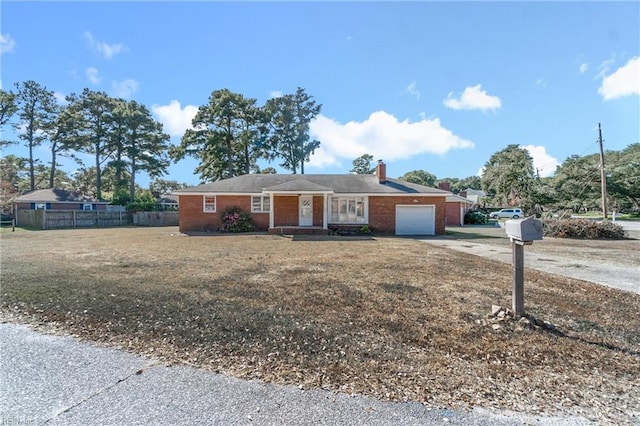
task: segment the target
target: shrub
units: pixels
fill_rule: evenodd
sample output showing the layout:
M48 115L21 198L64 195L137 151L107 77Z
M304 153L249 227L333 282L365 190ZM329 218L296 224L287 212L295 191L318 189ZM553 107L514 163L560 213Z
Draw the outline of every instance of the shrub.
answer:
M229 207L220 214L220 219L222 224L219 231L236 233L243 232L250 232L256 230L251 215L245 212L238 207Z
M464 224L472 224L472 225L476 224L480 225L481 224L487 224L488 220L487 215L480 211L474 210L470 210L465 213L464 220Z
M586 219L546 219L543 223L543 232L545 236L561 238L590 239L623 239L626 237L625 232L620 225L607 221L602 222Z

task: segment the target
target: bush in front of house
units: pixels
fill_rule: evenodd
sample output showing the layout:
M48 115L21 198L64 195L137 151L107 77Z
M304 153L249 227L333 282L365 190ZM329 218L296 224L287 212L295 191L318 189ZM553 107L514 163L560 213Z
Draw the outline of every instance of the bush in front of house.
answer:
M470 210L465 213L464 220L464 224L478 225L487 224L488 222L487 215L480 211L474 210Z
M255 226L251 215L238 207L229 207L223 211L220 215L221 224L220 231L225 232L239 233L242 232L250 232L255 230Z
M620 225L607 221L598 221L586 219L578 219L572 218L570 219L545 219L543 222L543 230L544 236L560 238L591 239L623 239L626 237L624 229Z

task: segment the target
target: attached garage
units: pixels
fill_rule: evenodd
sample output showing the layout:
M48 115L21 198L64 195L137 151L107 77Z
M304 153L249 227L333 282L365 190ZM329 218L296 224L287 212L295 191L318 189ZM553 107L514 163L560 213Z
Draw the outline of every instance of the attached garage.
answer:
M396 205L396 235L435 235L435 205Z

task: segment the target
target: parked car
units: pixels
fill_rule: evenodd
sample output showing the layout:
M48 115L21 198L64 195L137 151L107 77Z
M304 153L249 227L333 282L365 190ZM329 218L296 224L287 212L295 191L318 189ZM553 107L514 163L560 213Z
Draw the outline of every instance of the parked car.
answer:
M519 218L523 216L523 211L519 208L510 208L508 209L501 209L501 210L489 213L489 217L492 219L497 219L504 218L515 219Z

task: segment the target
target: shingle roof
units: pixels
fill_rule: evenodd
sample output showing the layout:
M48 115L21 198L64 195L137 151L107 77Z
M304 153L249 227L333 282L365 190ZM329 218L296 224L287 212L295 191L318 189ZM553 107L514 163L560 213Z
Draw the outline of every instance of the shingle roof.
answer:
M63 189L49 188L51 189L44 189L31 191L20 196L15 200L18 202L39 202L43 203L45 202L52 203L50 202L61 203L76 203L109 204L108 202L98 201L98 200L77 192L68 191Z
M264 190L271 191L293 192L300 191L305 192L307 187L309 191L325 192L331 189L336 194L379 194L394 195L409 194L450 195L451 193L447 191L390 178L384 183L380 183L375 175L348 174L344 175L314 174L295 175L291 174L248 174L174 191L176 195L202 194L211 193L255 194L260 193Z

